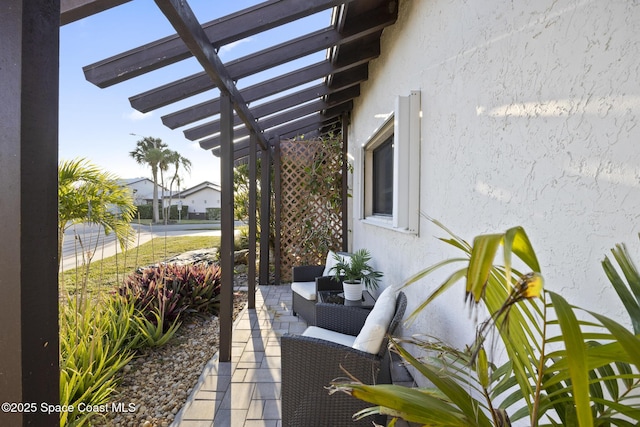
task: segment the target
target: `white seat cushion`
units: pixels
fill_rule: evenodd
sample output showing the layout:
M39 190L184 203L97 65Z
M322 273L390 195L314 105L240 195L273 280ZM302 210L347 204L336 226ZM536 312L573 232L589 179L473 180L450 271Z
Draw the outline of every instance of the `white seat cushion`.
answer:
M306 299L312 301L316 300L316 285L315 281L310 281L308 282L292 282L291 286L291 290Z
M377 354L380 350L381 345L395 312L396 298L396 292L391 287L387 287L379 296L371 312L368 316L362 329L356 338L353 344L353 348L362 351L373 354Z
M302 335L305 336L322 339L326 341L337 343L349 347L353 347L354 342L356 337L340 333L326 329L314 326L310 326L304 331ZM318 355L318 357L322 357L322 355Z

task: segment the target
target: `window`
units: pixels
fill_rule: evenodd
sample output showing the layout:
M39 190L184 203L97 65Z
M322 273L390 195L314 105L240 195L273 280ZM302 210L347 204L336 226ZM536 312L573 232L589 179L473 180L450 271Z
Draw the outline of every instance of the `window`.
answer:
M393 134L377 148L373 150L372 156L373 160L372 166L373 172L373 182L372 187L373 197L372 201L373 205L372 214L377 215L392 216L393 194Z
M380 127L363 147L364 172L363 210L363 219L369 222L391 228L417 234L419 223L419 208L420 128L420 91L413 91L408 97L398 97L393 115Z

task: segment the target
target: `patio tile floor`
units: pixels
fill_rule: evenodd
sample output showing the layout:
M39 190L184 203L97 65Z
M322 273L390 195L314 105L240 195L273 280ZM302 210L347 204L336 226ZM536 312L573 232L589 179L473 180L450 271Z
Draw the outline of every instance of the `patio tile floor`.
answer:
M177 414L171 427L282 427L280 393L281 387L280 338L285 332L300 333L307 327L305 321L291 314L291 288L287 285L280 286L259 286L256 292L256 308L250 310L245 308L234 324L232 343L232 362L220 362L216 355L210 360L184 406Z
M307 326L305 321L291 314L291 290L289 285L259 286L256 291L256 308L250 310L245 308L234 324L232 343L232 362L219 362L217 353L205 367L197 383L183 407L177 414L171 427L282 427L281 416L281 381L280 338L284 333L302 333ZM398 421L396 427L408 427L409 423Z

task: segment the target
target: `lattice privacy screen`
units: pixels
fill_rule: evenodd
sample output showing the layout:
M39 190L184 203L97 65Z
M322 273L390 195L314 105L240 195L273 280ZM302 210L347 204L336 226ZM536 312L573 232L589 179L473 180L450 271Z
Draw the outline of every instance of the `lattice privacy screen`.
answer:
M342 203L341 199L342 177L342 142L339 138L329 140L299 141L282 141L280 146L281 162L281 277L283 282L291 281L291 268L296 265L324 264L328 249L340 250L342 246Z

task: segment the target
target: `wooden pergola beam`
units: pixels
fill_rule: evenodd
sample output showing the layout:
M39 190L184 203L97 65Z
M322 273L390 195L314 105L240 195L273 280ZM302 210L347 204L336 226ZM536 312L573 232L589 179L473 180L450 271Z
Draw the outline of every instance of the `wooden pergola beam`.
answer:
M281 0L277 1L267 1L219 19L204 24L204 30L208 41L216 48L237 41L276 27L353 0ZM87 66L83 67L86 79L99 87L104 88L174 63L187 58L191 56L191 51L182 43L179 33L144 45Z
M60 26L76 21L125 3L126 3L132 0L61 0L60 5Z
M273 141L280 137L286 139L303 134L314 129L318 129L322 127L336 122L344 112L349 112L353 105L351 100L350 102L340 106L329 109L322 113L316 113L288 123L265 133L269 141ZM234 143L234 153L247 149L250 141L246 138L242 140ZM216 146L211 149L213 155L220 156L220 147Z
M174 0L155 0L156 4L174 27L182 40L205 70L209 77L223 93L229 96L234 109L245 125L258 136L258 141L264 150L267 146L266 141L262 135L262 131L234 82L216 52L186 1Z
M299 107L291 109L279 114L273 115L260 121L261 126L265 131L314 113L332 108L344 110L350 110L353 105L348 103L359 94L359 86L340 92L340 96L336 97L330 102L319 99L304 104ZM201 148L206 149L210 149L219 145L221 138L217 134L216 136L200 141ZM234 134L235 139L250 135L246 128L239 128Z
M278 109L268 108L268 114L256 115L259 119L261 127L266 130L272 127L277 126L300 117L338 105L351 99L356 98L360 95L360 86L356 85L335 93L335 97L329 101L325 101L318 95L300 102L295 102L297 97L288 98L286 103L278 103L283 107ZM189 135L185 131L185 136L190 139L193 136L197 139L219 132L219 120L210 125L200 135ZM216 144L218 138L215 136L201 141L200 146L205 149L213 148ZM239 129L235 136L237 138L248 135L246 131ZM273 106L274 103L263 104L266 107ZM274 112L288 110L288 111L278 114ZM207 146L212 140L214 145ZM257 113L257 106L253 111ZM300 107L294 108L297 104ZM264 119L261 118L270 115Z
M347 60L341 61L334 64L327 60L297 70L269 80L248 87L241 90L242 95L247 102L252 102L301 85L332 75L338 78L336 74L355 69L354 72L367 77L367 62L380 55L380 46L379 41L375 41L360 50L352 57ZM164 116L161 119L166 126L172 129L215 115L219 113L219 102L216 98L195 105Z
M327 94L331 91L326 84L320 84L302 90L278 99L251 108L256 118L260 118L308 101L312 100ZM220 128L220 120L218 119L185 130L184 134L187 139L194 141L207 136L218 133ZM240 117L234 116L234 125L239 125L241 122Z
M387 7L381 7L373 10L363 15L357 23L342 33L331 27L313 32L232 61L226 63L225 67L233 80L237 80L331 47L352 42L366 37L379 31L395 22L395 15L389 13ZM202 72L169 83L137 95L130 97L132 107L143 113L159 108L214 88L214 83Z

